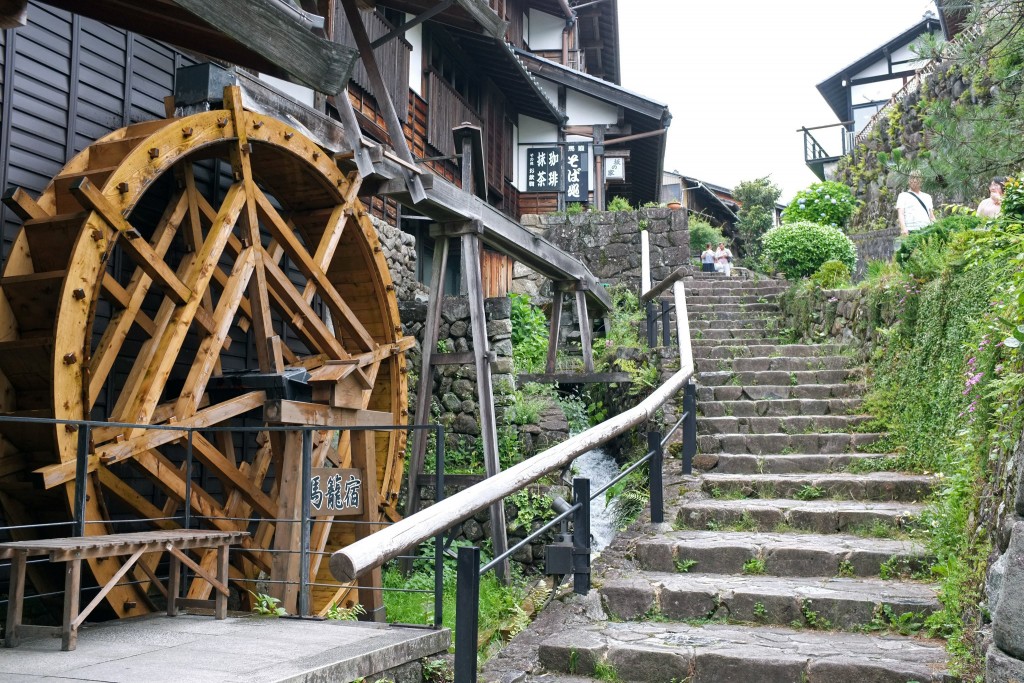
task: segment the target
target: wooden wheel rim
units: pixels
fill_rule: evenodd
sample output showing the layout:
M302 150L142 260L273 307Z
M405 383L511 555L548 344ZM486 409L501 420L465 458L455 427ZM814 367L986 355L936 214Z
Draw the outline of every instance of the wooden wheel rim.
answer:
M356 195L359 179L342 173L330 156L298 131L276 119L242 110L235 90L227 108L150 126L154 129L136 143L102 182L75 182L72 193L88 211L74 244L57 304L52 353L53 413L57 419L86 419L120 346L104 338L94 349L92 335L100 298L111 298L103 274L116 249L127 250L131 224L119 225L158 179L172 172L186 179L165 212L171 234L199 224L194 254L186 257L160 282L139 267L125 289L131 295L139 280L150 280L149 292L163 297L158 312L148 321L157 331L136 359L108 419L145 424L174 420L184 424L201 412L223 407L232 401L201 407L204 389L224 345L217 343L244 317L234 299L250 299L248 321L258 335L260 308L285 320L307 350L333 361L377 353L367 373L376 381L363 406L391 414L395 425L406 421L405 359L399 345L400 329L393 284L375 231ZM106 464L104 459L131 451L128 446L155 430L97 429L90 461L87 512L87 534L111 533L103 495L113 494L123 501L132 494ZM192 507L201 513L238 518L249 504L254 516L266 516L268 503L260 475L249 491L229 493L232 477L247 477L257 465L243 462L225 481L222 500L193 487ZM377 434L377 481L382 507L393 516L401 476L405 434L398 431ZM235 180L218 207L208 206L189 181L192 159L212 153L228 158ZM315 211L329 215L319 242L289 219L263 188L286 200L289 188L314 197ZM170 413L163 393L186 338L206 340L208 359L192 363L187 380L199 377L193 388L176 399ZM78 434L60 427L56 432L56 463L41 469L46 487L63 486L71 504ZM126 456L170 496L183 500L183 477L156 447ZM276 289L283 291L282 268L275 268L274 248L297 261L323 265L306 276L306 288L296 284L287 301L264 285L263 301L257 301L255 282L277 279ZM148 611L136 588L118 587L108 599L121 616ZM312 532L322 551L345 543L346 534L319 522ZM38 199L38 207L52 217L59 213L62 185L56 178ZM325 338L331 323L309 319L312 297L320 297L334 324L333 339ZM89 174L88 149L71 161L57 178ZM222 322L221 307L230 322L196 333L195 311ZM262 522L252 543L250 560L270 542L271 530ZM116 562L91 563L98 580L115 574ZM130 134L122 128L94 144L118 142ZM314 559L311 576L329 577L325 562ZM253 576L260 568L258 562L238 562L239 571ZM340 595L322 593L313 606L321 610ZM160 240L131 250L160 255ZM264 237L256 244L249 226L263 225ZM322 440L318 450L321 461L330 450L329 440ZM356 274L340 272L353 263L363 263ZM263 177L279 165L282 177ZM353 292L360 292L360 306L352 308ZM272 348L260 361L273 363ZM330 240L331 225L343 226ZM140 307L127 325L137 324ZM274 332L268 318L261 329ZM315 367L317 360L303 359L303 364ZM194 585L192 594L209 589ZM308 299L304 308L297 297Z

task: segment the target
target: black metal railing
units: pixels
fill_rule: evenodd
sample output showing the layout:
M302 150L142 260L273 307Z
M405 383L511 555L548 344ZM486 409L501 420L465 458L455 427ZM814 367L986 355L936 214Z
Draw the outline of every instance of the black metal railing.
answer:
M334 427L296 425L220 426L200 427L160 424L145 424L0 416L0 423L40 424L77 431L77 448L75 466L75 486L70 521L0 526L0 536L16 537L19 533L45 529L50 536L57 528L65 528L74 536L85 536L87 525L101 524L113 527L149 525L159 522L175 522L185 529L200 527L206 523L227 522L248 525L261 522L301 525L299 550L264 548L260 552L272 554L299 554L299 577L281 579L232 577L231 584L298 585L298 616L310 616L310 590L317 587L342 588L345 584L316 582L310 578L310 560L315 554L327 558L332 553L313 550L310 546L311 528L319 519L313 516L311 500L311 473L313 457L313 432L330 433L369 431L425 430L435 432L435 501L443 500L445 481L445 430L441 424L356 426ZM301 487L302 511L299 519L195 514L191 505L195 465L193 439L196 432L246 432L302 432ZM87 478L89 473L90 437L95 428L139 429L183 432L178 441L184 440L183 477L184 481L183 510L181 514L164 517L136 517L95 520L87 519ZM445 547L445 532L434 537L434 602L433 627L440 627L443 619L443 560ZM339 518L332 521L337 524L387 526L392 523ZM36 600L61 596L63 591L27 594L24 600ZM431 590L379 587L381 591L428 594ZM150 584L152 580L147 578L138 580L121 580L116 586ZM182 590L188 585L189 568L182 566L185 580L178 583ZM50 562L46 557L28 560L26 564L40 564ZM100 590L101 586L81 588L82 594ZM7 607L10 598L0 599L0 606ZM165 582L168 576L156 576Z

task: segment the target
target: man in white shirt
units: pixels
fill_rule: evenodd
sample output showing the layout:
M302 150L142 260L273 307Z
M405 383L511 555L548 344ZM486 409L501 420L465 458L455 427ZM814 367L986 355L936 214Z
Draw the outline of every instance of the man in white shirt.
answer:
M908 182L910 190L899 193L896 204L901 237L907 236L910 232L926 227L935 221L931 196L921 190L921 173L915 170L910 173Z

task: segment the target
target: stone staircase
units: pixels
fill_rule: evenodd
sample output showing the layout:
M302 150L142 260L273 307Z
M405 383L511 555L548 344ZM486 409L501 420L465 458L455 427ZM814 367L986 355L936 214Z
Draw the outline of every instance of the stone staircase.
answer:
M902 530L917 515L934 482L931 477L873 470L891 455L865 452L884 435L873 431L873 420L859 412L865 387L863 369L841 346L780 344L777 298L784 289L777 281L754 281L697 275L686 287L698 381L698 477L666 477L667 525L622 539L600 562L593 581L600 595L563 609L562 623L536 639L540 673L492 678L504 681L577 681L610 680L674 683L897 683L950 681L943 642L917 636L924 616L940 608L934 585L911 578L926 564L925 550Z

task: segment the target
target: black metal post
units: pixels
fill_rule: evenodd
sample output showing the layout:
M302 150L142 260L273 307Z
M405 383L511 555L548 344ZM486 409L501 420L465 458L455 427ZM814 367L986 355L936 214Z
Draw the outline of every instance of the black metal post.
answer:
M78 430L76 461L74 510L75 518L75 535L80 537L85 535L86 529L87 479L88 469L88 452L90 436L90 427L86 425L79 425Z
M683 408L686 414L683 426L682 463L682 473L688 475L692 474L692 462L697 449L697 412L696 386L691 380L686 383L684 390Z
M668 301L662 298L661 303L662 345L667 348L671 346L670 305Z
M649 462L651 524L660 524L664 522L663 486L663 449L661 443L661 433L654 431L647 432L648 452L654 453Z
M647 343L650 348L654 348L657 344L657 332L656 328L657 324L657 320L653 301L648 301L646 305L647 333Z
M477 679L478 621L480 572L480 549L476 547L459 547L457 569L455 668L455 680L461 683L475 683Z
M573 493L574 503L580 506L574 514L573 549L574 592L583 595L589 593L591 585L590 578L591 529L590 518L590 480L586 478L573 478Z
M192 481L193 451L193 430L188 429L185 474L184 518L183 528L187 529L191 529L191 503Z
M309 576L310 564L309 560L310 546L311 485L312 453L313 448L311 431L307 429L302 432L302 454L301 509L300 532L301 545L300 562L298 608L300 618L308 616L310 612Z
M433 622L435 627L440 627L443 622L443 591L444 533L440 533L435 537L434 554L435 589L434 602L434 617ZM436 425L435 470L435 484L436 488L435 501L440 502L444 497L444 464L445 458L444 443L444 425Z

